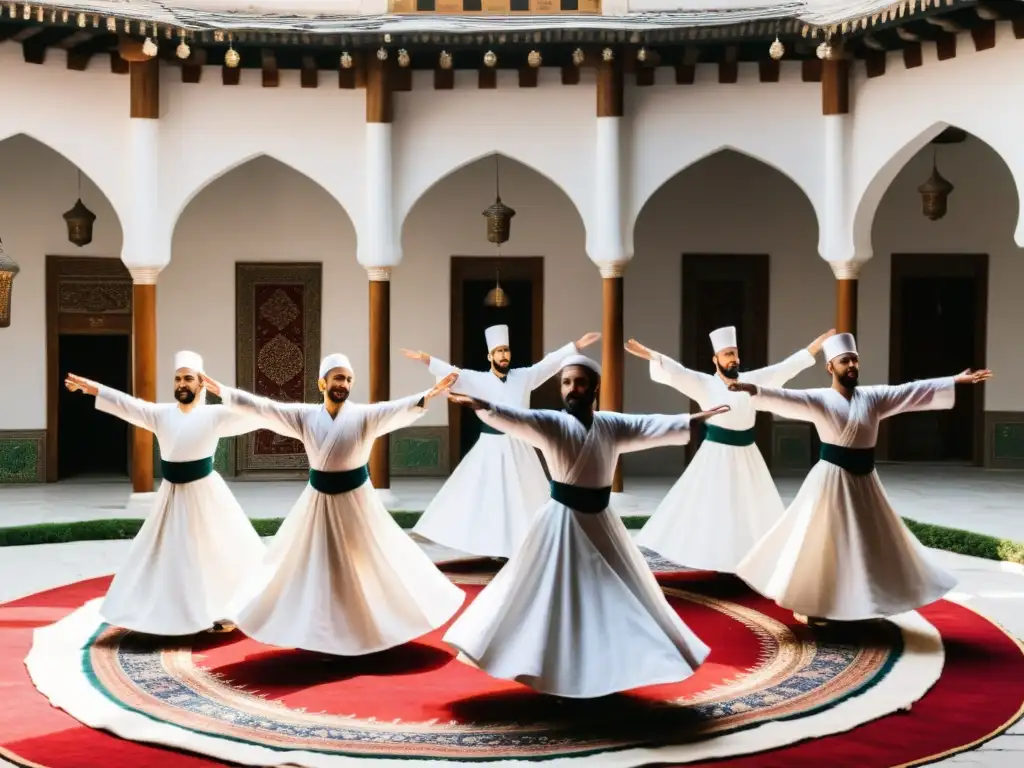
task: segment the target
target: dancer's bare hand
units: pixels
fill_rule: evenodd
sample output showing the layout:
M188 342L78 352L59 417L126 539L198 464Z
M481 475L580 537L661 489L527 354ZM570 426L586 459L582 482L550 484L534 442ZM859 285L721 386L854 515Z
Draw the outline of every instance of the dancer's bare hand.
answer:
M65 380L65 386L69 391L74 392L79 391L89 395L97 396L99 386L96 382L74 374L68 373Z
M204 373L199 373L199 384L204 387L212 394L218 397L221 397L221 384Z
M993 374L989 369L983 369L975 371L967 369L954 378L955 384L979 384L991 378Z
M807 347L808 351L812 356L816 356L821 350L824 342L829 338L836 335L837 331L833 328L818 337Z
M758 390L756 386L748 382L735 381L729 384L729 390L735 392L744 392L751 395L756 395Z
M447 375L442 379L436 383L434 387L429 391L425 397L425 399L430 399L449 390L455 384L460 374L456 371Z
M702 422L714 416L731 411L730 407L726 405L720 405L707 410L692 414L690 418L691 422Z
M490 410L490 404L465 395L449 393L448 397L449 401L455 404L470 408L476 411L483 410Z
M629 339L625 345L625 350L637 357L646 360L652 360L657 353L633 339Z
M431 356L425 352L406 349L400 349L401 353L407 358L418 361L426 365L429 365L431 361Z
M589 332L575 342L575 346L577 350L581 350L600 340L601 334L597 332Z

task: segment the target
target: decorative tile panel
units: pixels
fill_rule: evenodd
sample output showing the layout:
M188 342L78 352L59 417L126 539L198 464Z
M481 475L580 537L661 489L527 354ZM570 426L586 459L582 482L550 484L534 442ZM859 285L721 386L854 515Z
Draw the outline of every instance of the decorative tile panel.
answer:
M448 426L432 426L430 427L412 427L401 430L390 435L390 451L391 473L395 476L447 476L449 472L448 441Z
M26 430L24 431L0 431L0 484L29 483L45 483L45 430Z

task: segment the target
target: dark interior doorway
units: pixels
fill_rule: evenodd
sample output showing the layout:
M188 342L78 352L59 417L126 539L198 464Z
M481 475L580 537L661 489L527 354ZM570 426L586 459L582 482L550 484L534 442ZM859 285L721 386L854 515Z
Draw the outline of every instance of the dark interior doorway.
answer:
M691 369L709 373L714 371L709 334L715 329L726 326L736 326L741 370L751 370L767 365L769 305L769 259L768 255L684 254L682 274L682 363ZM769 467L771 463L771 414L759 413L757 420L757 444ZM701 437L696 431L686 449L687 463L691 460L701 443ZM699 410L699 405L691 400L691 413Z
M903 255L894 256L891 300L890 381L896 383L952 375L968 367L975 368L984 366L987 281L987 259L983 257L942 254L933 256ZM888 458L893 461L914 462L951 462L980 463L982 456L982 387L958 388L955 407L951 410L903 414L888 422Z
M501 284L509 299L509 305L501 308L485 306L485 298L489 291L495 287L495 280L467 280L462 283L463 317L462 359L467 370L488 370L488 351L483 329L494 325L503 324L508 325L512 368L528 367L532 363L530 354L532 338L532 283L528 280L502 280ZM463 458L474 445L480 434L480 419L463 419L460 426L459 461Z
M58 403L59 465L58 475L60 479L87 475L110 477L124 477L128 475L129 425L120 419L95 409L95 398L78 393L72 393L61 387ZM63 381L64 373L73 372L124 392L130 392L130 337L125 335L87 335L63 334L59 337L59 371Z

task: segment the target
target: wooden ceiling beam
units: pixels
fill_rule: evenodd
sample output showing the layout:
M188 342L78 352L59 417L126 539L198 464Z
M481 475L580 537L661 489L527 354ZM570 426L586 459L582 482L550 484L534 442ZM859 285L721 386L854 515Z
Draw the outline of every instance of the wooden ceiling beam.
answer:
M318 66L315 57L311 55L303 55L302 60L300 74L300 87L305 88L318 88Z
M54 46L79 31L75 28L65 27L44 27L38 32L30 36L22 42L24 62L34 64L41 64L45 62L46 49Z
M203 68L207 62L208 54L205 48L200 48L193 44L190 47L190 56L182 62L182 82L190 84L198 84L201 79Z
M118 41L116 34L106 33L100 33L67 49L67 69L75 71L85 71L91 59L96 54L109 51L116 48Z
M276 55L274 50L269 48L263 48L261 52L262 84L263 88L275 88L279 86L280 81Z

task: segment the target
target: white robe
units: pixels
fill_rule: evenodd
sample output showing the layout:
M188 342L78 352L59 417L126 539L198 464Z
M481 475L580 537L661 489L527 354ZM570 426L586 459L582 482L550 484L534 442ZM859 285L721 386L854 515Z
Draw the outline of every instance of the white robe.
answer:
M462 460L431 502L413 529L413 533L452 549L484 557L510 557L520 547L535 513L549 498L548 481L540 461L532 447L520 440L508 436L481 432L478 441ZM531 392L557 373L562 359L578 351L571 342L530 367L510 370L504 382L491 372L461 370L452 391L489 402L529 409ZM440 379L457 369L445 362L432 357L429 370Z
M163 480L159 485L152 511L131 544L126 564L117 572L99 612L108 624L155 635L187 635L206 630L226 617L227 604L244 575L258 566L265 551L263 543L220 475L215 472L192 483L176 484ZM188 462L214 456L219 438L242 434L264 426L261 420L233 412L223 405L199 405L185 413L175 404L153 404L101 385L96 398L96 408L156 434L163 461Z
M231 604L230 618L247 635L265 644L347 656L366 654L401 645L445 624L460 607L466 595L446 578L391 517L368 479L362 486L346 493L324 494L307 485L271 543L261 566L243 585ZM332 473L359 468L368 462L374 439L411 424L427 412L417 405L423 394L371 405L345 403L334 420L322 404L280 403L231 389L232 407L267 418L274 432L303 441L311 468Z
M688 466L635 539L638 545L652 549L675 563L697 569L732 573L754 545L782 516L785 507L757 445L735 446L704 440ZM693 371L664 356L657 356L650 363L651 379L675 388L706 410L718 405L730 405L730 411L709 419L709 424L732 430L747 430L755 427L756 411L748 394L730 391L720 376ZM768 387L779 387L814 363L814 357L804 348L776 365L740 374L738 380Z
M496 678L515 680L543 693L576 698L592 698L642 686L680 681L690 676L709 654L709 648L694 635L668 603L642 555L617 514L607 509L597 513L577 512L552 499L537 514L521 547L443 637L477 666ZM555 481L590 488L610 487L618 454L657 446L686 444L690 416L630 415L598 411L589 430L567 413L496 406L489 413L478 412L483 421L541 449Z
M740 565L736 573L752 587L781 606L807 616L847 621L884 617L912 610L937 600L955 586L956 578L929 561L929 554L892 509L876 472L857 476L831 463L820 460L810 471L789 509ZM874 448L880 420L902 413L953 408L956 388L951 377L891 386L857 386L850 401L832 388L807 390L761 389L752 399L757 409L813 423L822 442L849 448Z

